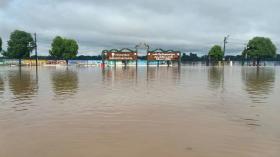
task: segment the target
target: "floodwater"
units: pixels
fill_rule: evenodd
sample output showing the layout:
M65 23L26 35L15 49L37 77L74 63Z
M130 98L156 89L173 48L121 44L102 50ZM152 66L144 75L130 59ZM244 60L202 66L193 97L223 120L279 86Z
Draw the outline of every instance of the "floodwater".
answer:
M80 68L72 67L39 67L37 75L35 68L24 67L20 70L16 67L0 67L0 157L187 157L280 157L280 151L280 67L263 67L258 69L254 67L243 67L237 66L229 67L182 66L180 70L176 67L152 67L148 68L144 67L112 68L103 70L97 67Z

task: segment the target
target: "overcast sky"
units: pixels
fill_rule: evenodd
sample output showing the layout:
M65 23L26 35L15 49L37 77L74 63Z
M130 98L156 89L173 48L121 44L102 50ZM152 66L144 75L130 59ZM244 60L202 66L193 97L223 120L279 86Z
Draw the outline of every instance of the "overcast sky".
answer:
M80 45L79 54L95 55L100 53L102 49L121 48L127 47L132 49L138 43L143 42L147 43L153 48L175 49L185 52L194 52L202 54L206 54L210 47L215 44L222 45L224 36L230 35L229 42L227 46L229 53L238 53L244 48L244 44L251 38L255 36L261 36L270 37L277 47L280 47L280 0L174 0L165 1L163 0L40 0L0 0L0 35L5 43L8 39L10 33L16 29L23 30L32 33L37 31L39 51L42 54L47 55L52 39L58 35L64 37L76 39ZM3 47L6 48L6 42Z

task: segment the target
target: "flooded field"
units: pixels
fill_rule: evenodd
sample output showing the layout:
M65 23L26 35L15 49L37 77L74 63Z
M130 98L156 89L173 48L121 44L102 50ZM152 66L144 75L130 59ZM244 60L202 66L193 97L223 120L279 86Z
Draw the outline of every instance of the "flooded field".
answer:
M227 67L183 66L179 69L175 67L152 67L148 68L144 67L113 68L103 70L96 67L86 68L66 67L39 67L37 74L35 68L24 67L20 70L16 67L0 67L0 157L187 157L280 157L280 67L263 67L259 69L252 67L242 67L238 66Z

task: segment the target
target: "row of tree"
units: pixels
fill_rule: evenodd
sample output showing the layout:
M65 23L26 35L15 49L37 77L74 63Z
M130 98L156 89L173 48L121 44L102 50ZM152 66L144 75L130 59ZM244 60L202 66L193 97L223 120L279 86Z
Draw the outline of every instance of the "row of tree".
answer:
M277 49L275 45L271 40L271 39L263 37L255 37L249 41L246 47L242 53L242 58L248 59L249 58L256 62L256 65L259 66L262 59L267 59L274 58L278 55L276 53ZM215 61L213 62L222 61L224 57L224 50L222 50L221 46L217 45L214 45L210 50L208 54L210 62L211 61Z
M19 59L19 63L21 66L21 59L27 58L31 58L31 54L36 45L32 36L31 33L19 30L16 30L10 34L10 38L7 43L7 51L2 51L2 40L0 37L0 52L2 52L2 55L8 58L12 58ZM51 45L51 50L49 50L49 53L52 58L57 59L62 59L66 60L67 64L69 59L75 58L78 53L79 46L78 45L76 41L72 39L63 38L59 36L55 37Z
M9 58L15 58L19 60L21 64L21 59L26 58L35 58L30 56L31 52L32 52L36 45L33 38L31 34L24 31L16 30L10 34L10 38L8 44L7 51L2 51L2 40L0 37L0 52L2 52L2 55ZM276 57L276 53L277 49L273 42L269 38L261 37L255 37L248 42L247 46L242 53L241 58L252 59L257 64L255 65L260 65L260 61L263 59L270 59ZM81 56L77 57L79 47L76 41L72 39L63 38L58 36L53 39L51 46L51 50L49 50L49 54L48 58L55 59L62 59L66 60L67 64L69 59L90 59L92 58L97 59L101 56L94 56L96 57L88 56ZM201 60L210 60L211 62L215 62L222 61L225 57L224 49L223 51L220 45L214 45L210 50L207 56L198 57L196 54L192 54L188 55L184 54L183 53L182 60L196 61Z

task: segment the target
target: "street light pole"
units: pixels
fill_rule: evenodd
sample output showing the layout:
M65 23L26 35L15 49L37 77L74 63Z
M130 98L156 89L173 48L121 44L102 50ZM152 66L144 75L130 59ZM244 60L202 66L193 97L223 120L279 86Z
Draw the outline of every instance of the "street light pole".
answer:
M38 60L37 47L37 37L35 32L34 34L35 47L35 51L36 63L36 68L38 65Z
M136 60L136 70L138 66L138 47L140 46L136 45L135 47L136 51L136 57L137 55Z
M223 55L224 53L224 58L225 60L226 48L226 44L228 43L228 39L230 36L231 35L226 35L228 36L224 37L224 50L223 48L224 52ZM230 58L229 59L230 61Z

